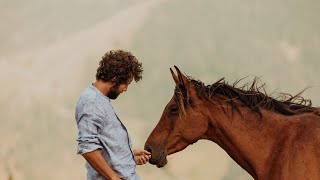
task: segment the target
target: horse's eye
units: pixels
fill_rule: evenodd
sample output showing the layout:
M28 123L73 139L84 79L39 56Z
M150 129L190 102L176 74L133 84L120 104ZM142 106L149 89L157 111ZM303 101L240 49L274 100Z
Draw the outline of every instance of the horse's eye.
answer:
M171 108L170 109L170 113L173 114L177 114L179 110L178 107L173 107Z

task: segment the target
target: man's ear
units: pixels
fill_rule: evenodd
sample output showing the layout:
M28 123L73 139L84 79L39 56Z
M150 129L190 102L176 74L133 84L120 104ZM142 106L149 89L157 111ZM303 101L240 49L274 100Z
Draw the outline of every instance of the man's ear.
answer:
M115 85L116 83L116 77L115 77L110 80L110 81L112 85Z

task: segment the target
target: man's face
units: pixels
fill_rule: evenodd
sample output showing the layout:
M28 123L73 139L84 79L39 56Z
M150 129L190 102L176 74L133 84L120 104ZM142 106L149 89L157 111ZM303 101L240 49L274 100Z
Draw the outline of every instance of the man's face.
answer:
M111 99L113 99L113 100L117 98L121 93L127 91L129 84L132 82L133 78L129 79L128 83L125 84L115 85L111 88L107 96Z
M121 93L119 89L119 86L121 85L116 86L115 84L110 90L107 96L111 99L116 99Z

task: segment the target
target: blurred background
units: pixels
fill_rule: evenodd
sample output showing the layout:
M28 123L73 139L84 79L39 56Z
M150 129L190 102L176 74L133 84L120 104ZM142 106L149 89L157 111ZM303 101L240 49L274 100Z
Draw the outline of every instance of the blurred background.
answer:
M85 179L86 172L83 158L76 154L77 128L74 117L74 108L80 92L90 83L95 80L95 72L99 61L105 52L114 49L123 49L131 52L143 63L144 71L142 82L130 84L129 91L123 94L113 103L131 134L135 148L142 148L147 137L160 118L163 109L173 94L174 84L169 69L175 65L188 75L201 80L208 85L225 76L229 84L238 79L249 76L244 82L250 82L256 75L267 84L267 92L275 98L279 92L296 93L305 88L310 87L303 96L313 100L313 106L319 106L320 102L320 20L320 1L316 0L224 0L90 0L27 0L0 0L0 78L2 84L0 90L0 179L29 180L66 180ZM143 180L192 180L199 179L230 180L253 179L240 167L216 144L208 141L199 141L183 151L168 157L169 163L165 168L159 169L152 165L138 166L137 170Z

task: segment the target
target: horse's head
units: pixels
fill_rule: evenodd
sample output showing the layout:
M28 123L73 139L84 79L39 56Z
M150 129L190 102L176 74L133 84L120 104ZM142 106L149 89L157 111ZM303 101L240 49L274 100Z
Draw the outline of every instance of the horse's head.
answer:
M207 130L208 124L206 113L207 113L204 102L197 97L196 89L187 76L181 73L179 69L175 66L177 72L177 76L170 67L170 70L173 78L176 84L175 90L172 99L168 102L158 123L148 138L145 144L145 149L152 153L151 158L149 162L158 166L159 167L165 166L167 162L166 156L182 150L191 144L204 137Z

